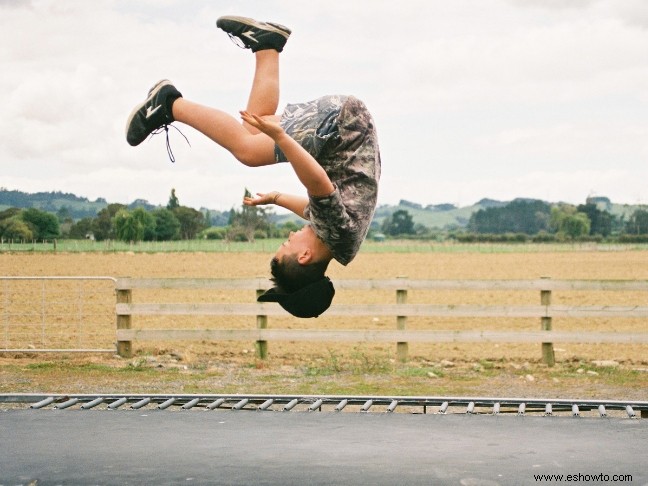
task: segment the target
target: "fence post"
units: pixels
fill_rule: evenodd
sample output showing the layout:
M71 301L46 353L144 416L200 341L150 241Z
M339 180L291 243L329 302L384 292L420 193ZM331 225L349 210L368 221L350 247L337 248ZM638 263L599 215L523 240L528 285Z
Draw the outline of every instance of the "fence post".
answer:
M132 357L132 341L117 341L117 354L122 357L127 358ZM130 304L132 301L132 291L129 287L128 289L116 289L116 303L119 304L125 303ZM116 319L116 325L117 329L131 329L132 325L132 315L123 315L117 314Z
M266 359L268 350L267 345L267 341L263 340L257 340L255 344L257 357L261 359ZM257 329L267 329L267 315L257 315L256 317ZM256 294L257 298L264 293L264 289L257 289Z
M397 342L397 356L400 362L406 362L408 358L408 342ZM406 304L407 300L407 289L397 289L396 294L396 304ZM407 316L402 316L398 315L397 318L397 330L405 330L407 322ZM399 276L398 279L406 279L407 277L403 276Z
M552 328L552 317L548 315L548 308L551 304L551 300L552 294L550 290L541 289L541 305L545 306L545 315L541 317L541 329L549 332ZM555 365L555 357L553 343L543 342L542 345L542 358L544 363L551 367ZM551 277L541 277L541 279L548 279Z

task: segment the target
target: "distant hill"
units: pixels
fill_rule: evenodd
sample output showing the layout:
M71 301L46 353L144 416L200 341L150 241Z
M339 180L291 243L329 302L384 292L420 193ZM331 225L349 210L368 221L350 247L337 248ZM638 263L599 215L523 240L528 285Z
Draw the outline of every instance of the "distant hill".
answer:
M374 224L382 224L383 220L398 210L406 210L412 215L414 223L435 229L444 230L458 229L466 226L472 214L481 209L504 206L512 201L501 201L484 198L470 206L458 207L452 204L423 204L406 200L399 201L398 205L381 205L377 208L374 219ZM109 204L104 198L98 198L94 201L68 193L58 192L48 192L28 193L0 188L0 211L10 207L27 208L35 208L54 213L62 212L75 220L94 216ZM586 202L597 204L598 209L610 212L613 216L627 218L640 206L634 205L615 204L606 197L589 197ZM229 211L223 211L200 208L201 212L209 215L212 225L219 226L226 225L229 219ZM136 199L127 208L143 207L149 211L158 207L143 199ZM298 217L292 214L279 214L272 218L275 223L282 224L288 221L298 221ZM519 198L515 200L530 200L526 198Z
M425 205L405 200L401 200L398 205L382 205L377 208L373 223L382 224L383 220L398 210L406 210L411 214L415 224L421 224L429 228L443 230L449 230L462 228L466 226L472 214L477 211L491 207L503 207L512 201L501 201L485 198L470 206L458 207L451 204ZM639 206L612 203L608 198L600 197L596 198L590 198L582 204L588 202L596 204L599 209L607 211L617 217L627 219ZM518 198L514 200L530 201L528 198Z
M48 192L28 193L0 188L0 211L13 207L25 209L34 208L68 217L74 220L78 220L88 217L93 219L100 211L108 206L109 202L102 198L97 198L94 202L70 193L56 192ZM205 214L209 213L209 217L213 225L226 225L229 219L229 211L222 212L217 210L202 208L199 210ZM127 205L128 210L140 207L150 211L162 206L149 203L146 199L137 199Z
M108 205L105 199L99 198L95 201L89 201L87 198L79 197L73 194L60 192L48 192L28 193L0 188L0 211L11 207L24 208L34 208L49 212L56 213L65 208L72 219L81 219L85 217L93 217L102 209Z

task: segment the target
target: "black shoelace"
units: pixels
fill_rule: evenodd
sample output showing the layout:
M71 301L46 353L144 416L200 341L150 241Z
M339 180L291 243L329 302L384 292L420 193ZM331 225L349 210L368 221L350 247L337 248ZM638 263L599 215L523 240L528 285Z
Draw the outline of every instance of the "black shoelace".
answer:
M169 136L169 132L168 128L171 127L177 130L183 137L189 146L191 147L190 143L187 137L183 134L181 130L176 127L176 126L168 124L164 124L159 128L151 132L151 135L156 135L161 133L164 131L166 135L166 143L167 153L169 158L172 163L175 163L176 160L173 153L171 148Z

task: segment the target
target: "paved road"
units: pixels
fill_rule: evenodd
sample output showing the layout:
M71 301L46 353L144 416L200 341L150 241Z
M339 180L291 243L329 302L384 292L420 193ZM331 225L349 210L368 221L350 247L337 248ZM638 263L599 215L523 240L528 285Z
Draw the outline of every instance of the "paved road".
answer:
M47 485L179 485L217 484L230 485L462 485L466 486L538 484L533 476L553 474L572 475L581 475L582 481L569 484L609 484L620 475L632 475L632 480L615 484L648 485L648 420L525 416L457 415L311 412L108 410L22 410L0 412L0 485L30 484ZM588 481L585 475L597 476L604 481Z

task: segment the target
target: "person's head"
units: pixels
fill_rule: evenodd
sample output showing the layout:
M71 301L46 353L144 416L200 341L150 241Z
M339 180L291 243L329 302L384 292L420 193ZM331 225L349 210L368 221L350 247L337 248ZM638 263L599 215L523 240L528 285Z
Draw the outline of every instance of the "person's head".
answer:
M332 284L325 274L327 268L332 256L329 250L315 234L309 225L296 232L291 232L288 240L281 245L271 263L271 275L275 286L257 299L263 302L277 302L286 310L298 317L316 317L329 307L335 292Z
M323 278L332 256L330 251L322 241L316 235L311 226L307 225L295 232L291 232L288 239L280 246L271 262L272 282L290 293Z

